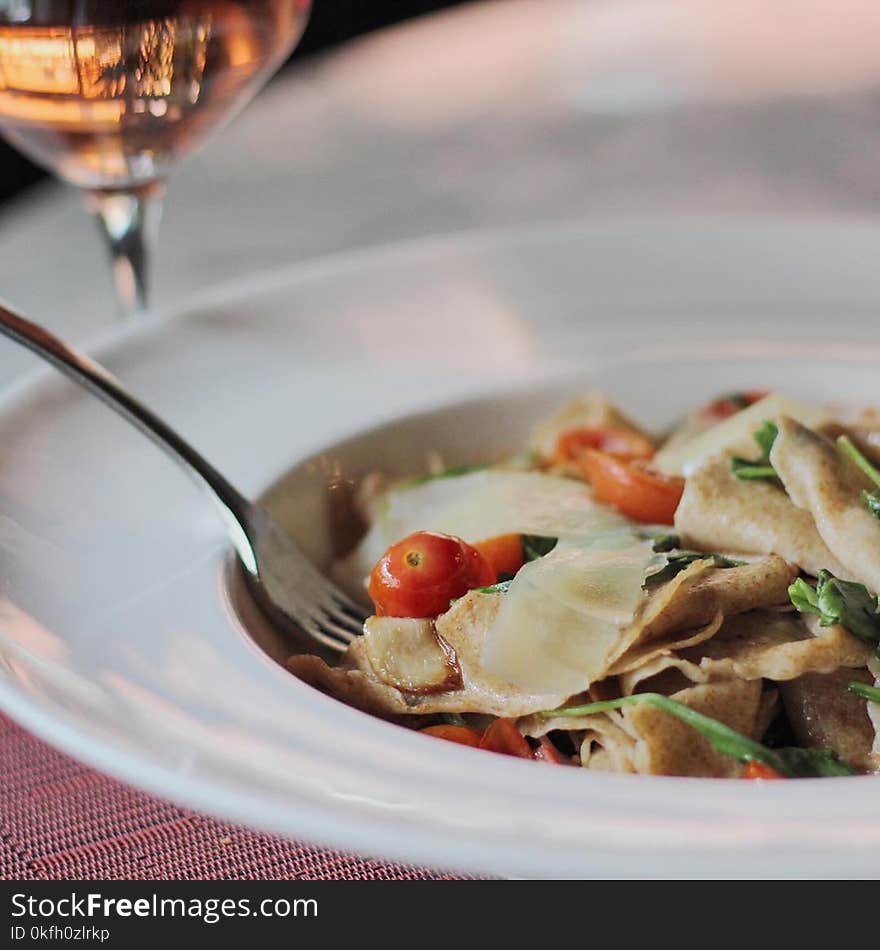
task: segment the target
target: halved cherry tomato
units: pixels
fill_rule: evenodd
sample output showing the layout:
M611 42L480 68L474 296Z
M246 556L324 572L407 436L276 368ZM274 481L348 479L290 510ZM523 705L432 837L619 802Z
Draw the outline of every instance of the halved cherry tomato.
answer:
M460 744L476 748L480 746L482 736L478 731L465 726L446 724L439 724L419 730L424 734Z
M474 548L459 538L433 532L416 532L389 548L371 571L368 592L374 603L377 615L417 618L435 617L447 610L451 600L463 596L469 589L495 584L496 576L489 562Z
M479 747L485 750L522 758L532 758L532 750L528 743L511 719L498 718L485 730Z
M566 431L558 438L553 460L558 464L565 464L574 461L587 449L596 449L626 460L652 458L655 453L654 447L649 440L637 432L623 428L607 427L583 427Z
M733 415L768 395L768 390L748 390L741 392L723 396L708 404L702 411L705 416L709 417L714 421L720 421Z
M785 777L770 766L754 761L749 761L742 775L743 779L753 779L770 780L782 779Z
M495 575L495 582L503 575L514 575L524 563L524 558L521 538L520 534L507 534L488 539L474 544L473 547L484 556L489 563Z
M558 751L552 742L545 736L541 737L539 746L533 752L532 757L538 761L542 761L554 764L563 764Z
M637 461L628 462L595 450L586 450L577 462L592 485L594 496L600 502L613 506L625 515L637 521L658 524L672 524L684 487L684 480L678 477L668 476L649 470Z

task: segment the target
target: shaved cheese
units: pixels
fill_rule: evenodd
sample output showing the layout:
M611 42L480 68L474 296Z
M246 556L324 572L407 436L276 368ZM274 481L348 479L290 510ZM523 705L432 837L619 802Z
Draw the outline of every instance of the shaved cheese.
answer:
M630 530L591 539L561 542L550 554L521 568L503 598L495 620L488 632L482 656L483 665L488 671L525 689L574 695L602 677L625 645L623 631L631 623L643 597L643 586L647 573L664 559L653 552L652 542L640 538Z
M683 444L677 444L667 449L663 449L654 457L653 464L666 474L690 476L708 456L721 452L735 453L747 456L759 454L752 435L765 420L775 421L784 416L791 417L809 428L817 428L831 420L831 416L826 410L800 403L778 393L773 393L697 435Z
M593 501L588 487L581 482L536 472L519 472L485 469L454 477L442 477L390 490L376 519L361 543L344 566L344 573L363 578L389 547L414 532L428 530L456 536L472 543L505 534L516 533L561 538L592 537L620 529L630 523L623 516Z

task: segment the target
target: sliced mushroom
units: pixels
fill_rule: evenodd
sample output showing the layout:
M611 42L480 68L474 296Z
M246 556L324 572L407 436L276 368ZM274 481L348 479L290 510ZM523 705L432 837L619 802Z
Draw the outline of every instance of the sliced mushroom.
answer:
M292 657L287 664L293 673L357 707L388 716L443 712L474 712L514 718L557 707L569 698L569 693L530 691L488 672L482 661L483 646L504 594L471 592L436 620L432 631L429 621L368 621L368 634L352 643L340 668L332 668L312 657ZM723 617L755 607L780 603L796 570L781 559L772 557L750 564L723 570L712 567L709 561L698 562L649 595L634 624L620 629L618 646L596 677L597 682L613 672L627 672L655 658L713 636ZM446 664L454 657L456 675L451 674Z
M437 634L432 620L373 616L366 621L362 641L364 653L375 675L381 682L406 692L419 693L434 693L458 688L461 684L461 674L453 651Z
M390 716L444 712L474 712L506 717L516 717L559 706L568 698L568 694L530 692L488 673L482 664L481 655L486 633L495 617L502 595L472 592L459 600L434 623L436 641L429 640L421 626L410 649L412 654L407 662L406 672L431 670L429 677L438 680L441 670L439 650L450 650L461 678L450 681L448 689L402 689L381 678L376 666L387 676L387 664L382 657L375 666L368 653L369 637L358 638L348 650L341 667L332 668L311 657L291 657L287 666L303 679L360 708ZM397 668L392 676L399 676L402 671Z

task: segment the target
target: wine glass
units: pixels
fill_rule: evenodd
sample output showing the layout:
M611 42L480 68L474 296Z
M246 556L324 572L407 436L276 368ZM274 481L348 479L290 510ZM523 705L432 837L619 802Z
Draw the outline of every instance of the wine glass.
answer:
M207 135L242 109L281 64L303 32L312 0L57 0L0 0L0 132L30 157L65 180L83 189L110 251L118 304L124 316L146 312L150 256L156 239L166 178L175 163L201 145Z

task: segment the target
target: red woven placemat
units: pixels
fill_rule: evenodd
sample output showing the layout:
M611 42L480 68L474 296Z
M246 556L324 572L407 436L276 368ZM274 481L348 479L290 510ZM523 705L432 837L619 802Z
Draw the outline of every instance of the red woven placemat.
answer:
M287 841L201 816L140 793L55 751L0 714L0 879L27 880L60 879L200 879L413 880L447 878L451 875L359 857Z

